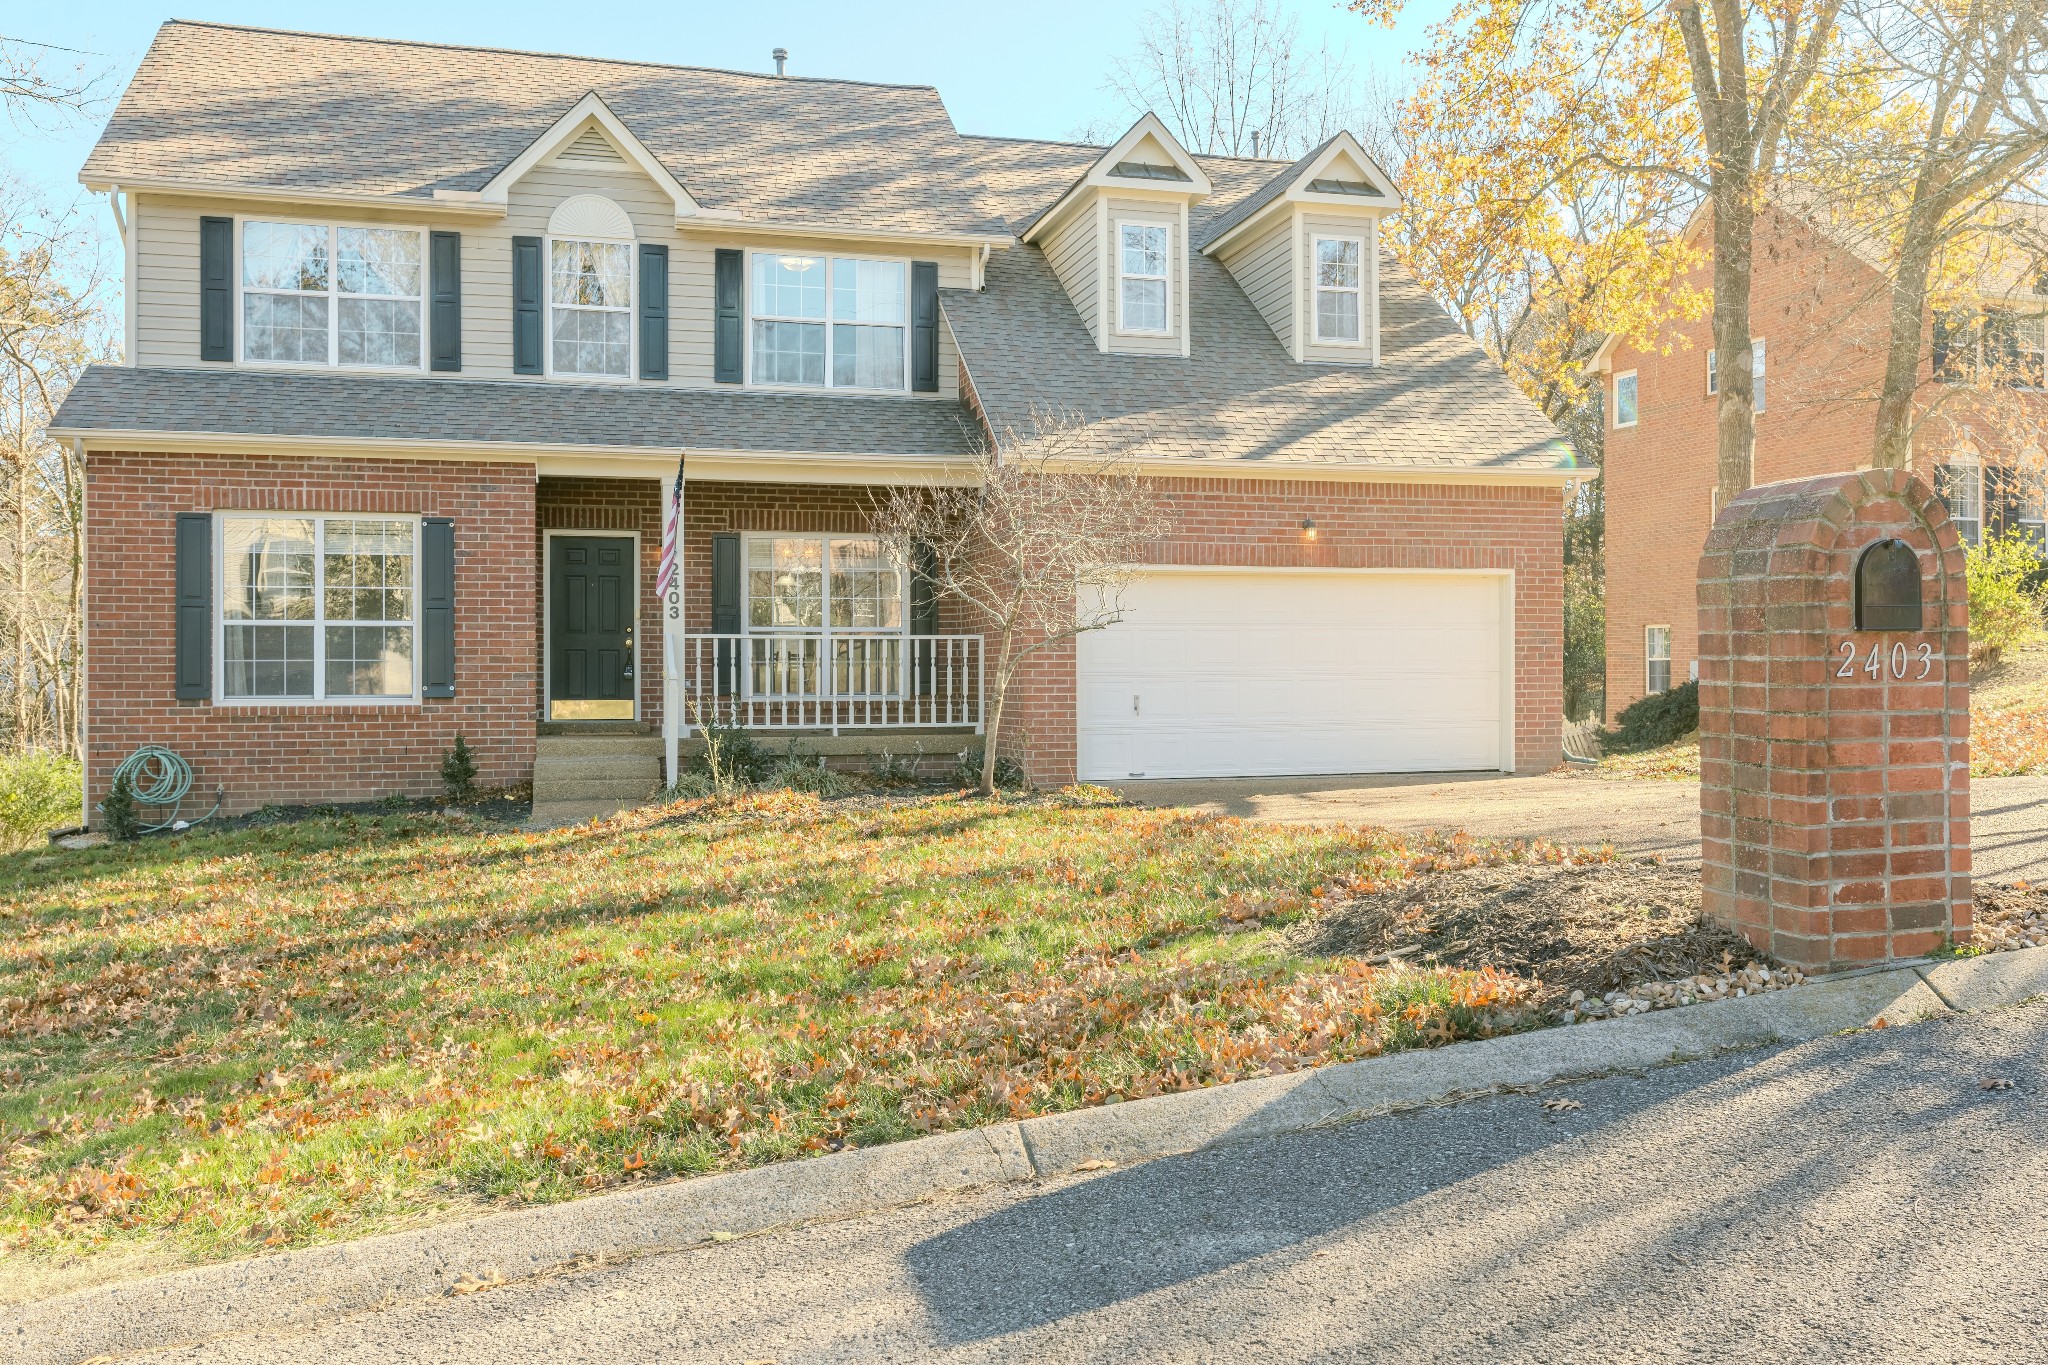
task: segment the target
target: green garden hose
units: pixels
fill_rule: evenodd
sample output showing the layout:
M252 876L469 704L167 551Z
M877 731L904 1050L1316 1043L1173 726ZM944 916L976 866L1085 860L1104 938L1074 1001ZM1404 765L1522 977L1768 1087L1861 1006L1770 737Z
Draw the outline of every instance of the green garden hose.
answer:
M170 808L167 816L158 823L139 826L142 833L157 832L179 824L179 809L191 786L192 772L190 765L171 749L155 745L145 745L134 752L116 768L112 779L118 783L123 775L127 776L136 801L150 806ZM224 799L224 789L217 793L215 804L207 814L185 824L195 824L217 814Z

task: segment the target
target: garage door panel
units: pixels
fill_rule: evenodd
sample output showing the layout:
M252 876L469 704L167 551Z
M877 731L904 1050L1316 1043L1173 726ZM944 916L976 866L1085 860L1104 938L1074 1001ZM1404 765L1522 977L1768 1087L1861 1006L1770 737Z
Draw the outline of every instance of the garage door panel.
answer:
M1092 778L1150 777L1499 768L1502 761L1502 579L1452 574L1301 574L1248 572L1140 574L1128 587L1122 623L1081 637L1077 650L1081 775Z

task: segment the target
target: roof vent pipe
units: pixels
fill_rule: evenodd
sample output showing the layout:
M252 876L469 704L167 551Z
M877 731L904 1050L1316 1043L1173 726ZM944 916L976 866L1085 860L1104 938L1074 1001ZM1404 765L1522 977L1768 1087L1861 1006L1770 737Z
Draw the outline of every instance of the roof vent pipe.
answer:
M782 77L786 74L785 68L788 56L787 48L778 47L772 50L772 55L775 65L775 74Z
M1251 154L1253 158L1258 158L1261 154L1260 148L1261 140L1261 130L1253 129L1250 134L1251 144Z

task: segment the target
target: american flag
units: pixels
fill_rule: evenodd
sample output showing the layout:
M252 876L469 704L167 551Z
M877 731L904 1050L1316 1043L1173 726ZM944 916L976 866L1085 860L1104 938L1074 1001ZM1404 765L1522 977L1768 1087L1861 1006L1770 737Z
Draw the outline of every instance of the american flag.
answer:
M656 595L657 599L666 599L675 576L680 536L680 521L683 499L685 458L680 456L672 500L665 518L661 551L658 565Z

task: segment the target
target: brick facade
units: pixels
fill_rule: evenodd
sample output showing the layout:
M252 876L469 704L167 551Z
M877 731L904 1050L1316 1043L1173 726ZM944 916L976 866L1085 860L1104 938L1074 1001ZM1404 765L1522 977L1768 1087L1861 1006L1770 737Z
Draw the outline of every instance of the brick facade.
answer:
M273 803L371 799L389 794L437 794L441 758L458 732L468 739L485 784L523 782L533 770L538 679L531 624L534 610L534 470L516 463L93 452L86 463L86 771L89 803L103 798L116 764L144 743L168 745L192 763L196 797L224 785L230 813ZM175 699L173 685L175 526L180 512L245 510L428 515L454 518L456 539L456 696L412 705L224 705Z
M1607 711L1610 718L1646 692L1646 627L1665 624L1671 631L1671 682L1684 682L1699 657L1694 617L1696 560L1713 521L1716 483L1716 399L1707 390L1707 353L1713 347L1711 314L1670 324L1650 349L1617 345L1605 383L1604 483L1606 502ZM1751 305L1753 334L1766 346L1766 410L1755 419L1755 478L1760 485L1867 466L1889 314L1881 280L1870 268L1798 218L1767 208L1757 217ZM1614 426L1616 377L1631 370L1637 374L1639 421L1628 429ZM1711 290L1712 262L1702 262L1687 282L1696 289Z
M438 792L440 757L458 730L470 740L487 783L517 782L530 775L543 692L545 532L632 532L640 536L638 656L641 720L661 724L662 621L653 588L662 535L659 480L536 476L531 465L382 459L93 454L88 465L88 532L94 562L122 563L121 578L93 574L89 585L88 730L94 800L102 794L113 765L142 742L167 743L194 762L200 787L226 783L230 808ZM377 511L454 516L457 529L457 698L414 706L230 706L175 701L171 675L173 535L178 511L271 508L336 512ZM1561 700L1560 491L1555 487L1169 478L1160 485L1176 531L1149 551L1148 562L1183 565L1509 570L1515 575L1516 756L1522 770L1543 770L1559 761ZM878 490L855 486L694 481L685 486L685 620L691 632L709 631L712 536L725 532L858 533L868 529ZM1030 663L1013 699L1005 743L1041 784L1071 781L1076 762L1074 651L1051 649ZM957 604L941 601L939 628L947 634L975 629ZM1302 539L1302 517L1317 520L1316 541Z
M1703 901L1705 911L1783 961L1823 970L1927 953L1948 938L1967 939L1971 919L1969 805L1967 596L1960 540L1939 499L1921 482L1900 472L1865 471L1762 486L1750 490L1717 522L1697 566L1696 608L1701 654ZM1921 561L1924 629L1911 633L1856 630L1851 585L1862 552L1887 536L1906 542Z

